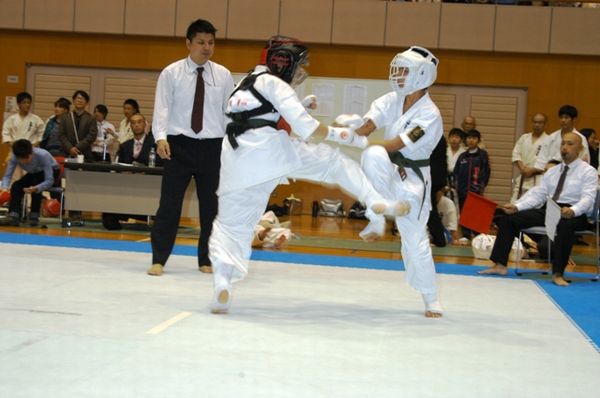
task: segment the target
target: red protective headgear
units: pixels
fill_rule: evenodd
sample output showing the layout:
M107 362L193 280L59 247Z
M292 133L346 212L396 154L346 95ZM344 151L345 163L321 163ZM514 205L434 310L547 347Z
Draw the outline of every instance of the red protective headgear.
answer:
M272 74L291 84L299 68L306 64L308 60L308 48L302 42L297 39L281 36L272 36L269 40L261 55L261 60L269 69ZM301 79L302 80L307 76L304 74ZM299 84L301 81L293 83Z
M42 208L42 212L45 217L55 217L59 216L60 212L60 201L56 199L48 199L50 200L45 200L44 204Z

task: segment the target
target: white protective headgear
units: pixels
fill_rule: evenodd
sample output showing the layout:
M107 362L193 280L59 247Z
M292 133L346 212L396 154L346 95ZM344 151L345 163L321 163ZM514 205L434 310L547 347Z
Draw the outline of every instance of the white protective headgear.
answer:
M389 81L391 86L398 94L403 96L411 94L418 90L426 88L430 86L435 82L437 75L437 67L439 60L428 50L422 47L412 46L408 50L397 54L391 62L390 67Z

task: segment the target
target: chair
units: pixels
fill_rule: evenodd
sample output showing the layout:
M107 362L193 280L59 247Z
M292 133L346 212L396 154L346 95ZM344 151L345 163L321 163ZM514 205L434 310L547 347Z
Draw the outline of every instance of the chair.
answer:
M56 194L60 195L59 203L60 201L59 222L63 224L64 188L60 187L52 187L45 190L41 193L46 192L52 194ZM30 203L31 198L31 194L27 194L23 197L22 210L22 219L26 219L28 212L28 203Z
M47 189L42 192L48 192L52 196L53 194L57 194L60 196L59 203L60 201L59 221L62 226L63 224L64 196L64 167L65 157L59 156L54 156L55 160L56 160L60 167L59 173L56 179L57 182L60 181L60 186L54 186ZM22 219L26 219L28 212L28 203L30 203L31 198L31 194L28 194L23 197L22 208Z
M600 201L600 186L597 190L592 215L589 220L595 227L595 231L587 229L585 230L575 231L575 236L583 237L584 236L595 236L596 260L596 274L591 279L591 281L596 282L600 279ZM549 267L545 270L533 270L525 272L519 269L521 258L521 249L523 234L529 234L546 235L547 233L545 226L537 226L523 229L519 232L519 236L517 250L515 265L515 274L521 276L525 273L541 273L546 276L551 270L551 243L548 244L548 261Z

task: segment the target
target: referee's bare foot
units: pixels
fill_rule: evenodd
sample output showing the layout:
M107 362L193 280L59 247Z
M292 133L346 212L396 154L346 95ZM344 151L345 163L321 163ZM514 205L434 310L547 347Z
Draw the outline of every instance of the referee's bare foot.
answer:
M162 265L158 263L155 263L148 269L147 274L153 276L161 276L163 273L163 267Z
M559 286L563 286L564 287L569 286L570 283L567 280L566 281L562 275L555 275L557 274L553 275L553 280L552 278L553 283Z
M506 276L508 273L507 267L502 265L497 264L493 266L483 270L479 271L478 274L485 275L495 275Z

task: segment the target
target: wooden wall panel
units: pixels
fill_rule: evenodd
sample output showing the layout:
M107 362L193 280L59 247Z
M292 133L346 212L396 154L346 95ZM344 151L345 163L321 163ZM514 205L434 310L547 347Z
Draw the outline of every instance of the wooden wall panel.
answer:
M527 121L534 113L543 112L549 115L548 131L555 131L558 127L557 109L565 103L571 103L578 108L580 114L577 127L599 127L600 119L600 56L567 56L547 54L525 54L434 50L434 54L440 59L437 85L473 85L478 86L527 87ZM0 79L0 99L26 89L26 64L84 66L108 68L137 69L159 71L170 63L187 55L185 45L180 38L156 37L149 41L147 37L131 36L76 35L53 32L43 32L4 30L0 32L0 76L15 75L19 76L19 84L8 84L5 79ZM396 53L395 49L386 48L337 46L333 45L313 44L311 48L311 64L309 68L311 76L334 76L344 78L387 79L390 61ZM263 42L246 42L218 40L214 60L226 66L234 72L243 73L256 64Z
M209 21L214 25L217 30L217 38L227 37L227 11L229 0L177 0L176 8L176 36L185 37L188 26L197 19L201 18Z
M102 33L123 34L124 30L125 0L106 0L102 1L92 0L75 0L75 15L74 30L79 32Z
M25 0L0 0L0 10L3 10L0 14L0 28L13 29L22 29L24 26L24 6Z
M74 11L74 0L46 0L42 1L30 0L25 0L25 20L24 25L25 29L53 31L73 31Z
M485 148L489 155L492 172L489 184L485 192L485 196L500 203L508 202L511 193L512 163L512 153L516 127L518 98L480 95L474 95L471 99L471 115L477 119L477 128L481 133Z
M259 40L264 41L279 32L279 20L280 4L279 0L256 0L252 1L242 0L229 0L229 9L227 27L227 39Z
M448 131L454 127L455 112L456 104L456 96L452 94L444 93L438 93L435 86L430 89L430 97L438 107L442 116L444 132L447 134Z
M175 32L175 4L176 0L127 0L125 10L125 33L135 35L173 36Z
M281 0L281 12L279 33L283 35L299 38L308 43L331 43L331 24L333 12L333 0L305 0L300 2L296 0Z
M439 47L445 49L461 49L468 50L489 51L493 50L494 32L494 23L496 7L492 5L472 4L463 5L463 4L442 3L441 8L440 36Z
M441 9L441 4L436 3L389 2L387 6L387 12L385 38L385 46L408 47L412 45L417 45L430 48L437 48L439 45L438 41L439 37L439 25Z
M552 20L552 29L550 43L550 52L558 54L581 54L600 55L600 9L596 8L583 9L579 8L558 7L553 9Z
M552 13L552 8L546 7L499 6L496 12L495 40L494 47L495 51L504 51L532 53L547 53L549 50L550 36L550 28Z
M372 2L357 0L346 0L342 4L334 3L334 7L332 33L332 44L368 45L381 46L384 44L386 2Z
M83 90L90 94L91 84L91 77L84 75L64 75L40 73L35 75L32 93L33 99L32 110L40 117L45 120L54 113L53 103L60 97L64 97L72 102L72 94L77 90Z
M123 117L122 111L123 103L127 98L132 98L136 100L140 106L140 113L145 117L148 122L152 122L155 89L158 76L154 78L141 77L137 78L129 76L106 76L104 80L104 102L110 111L107 119L117 127Z

